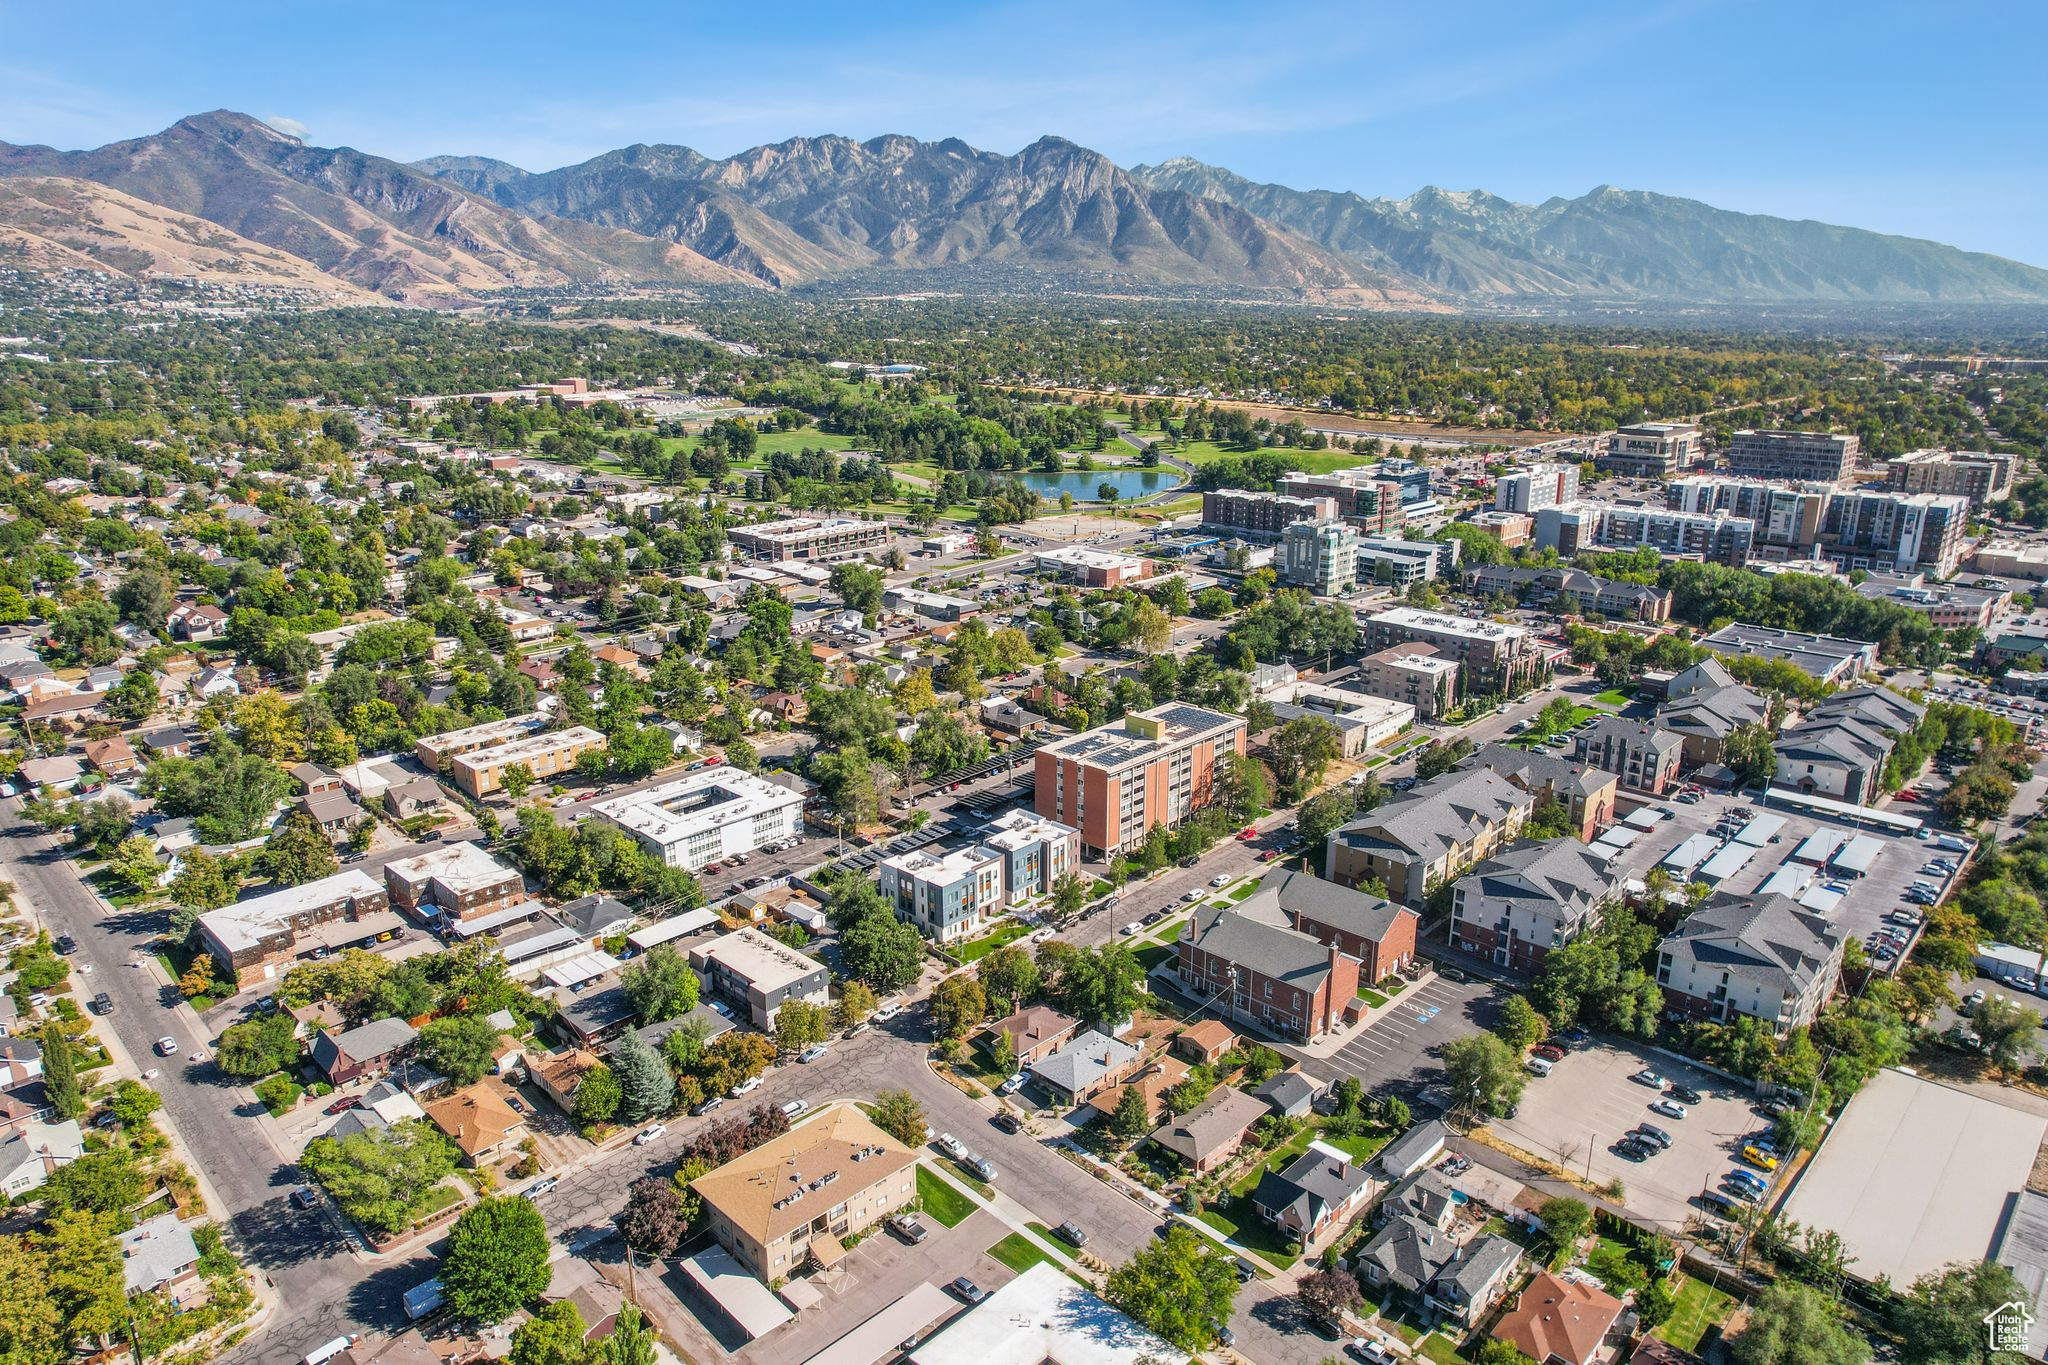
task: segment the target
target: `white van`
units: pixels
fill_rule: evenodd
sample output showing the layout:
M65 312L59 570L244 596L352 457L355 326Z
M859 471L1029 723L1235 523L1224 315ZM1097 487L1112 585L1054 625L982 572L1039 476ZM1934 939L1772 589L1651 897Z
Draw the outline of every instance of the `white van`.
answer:
M1553 1069L1554 1063L1549 1059L1542 1057L1530 1057L1525 1064L1528 1070L1539 1077L1547 1077Z
M354 1334L347 1334L331 1340L309 1352L304 1359L301 1365L321 1365L350 1348L359 1338Z

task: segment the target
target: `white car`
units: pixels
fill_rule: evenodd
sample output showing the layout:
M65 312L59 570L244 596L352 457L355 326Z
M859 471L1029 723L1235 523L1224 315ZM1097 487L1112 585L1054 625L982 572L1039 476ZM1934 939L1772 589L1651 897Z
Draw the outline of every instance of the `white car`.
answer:
M757 1075L746 1079L735 1086L728 1092L728 1098L737 1099L749 1094L762 1085L762 1078Z
M640 1132L633 1140L633 1145L646 1145L658 1139L666 1134L668 1128L663 1124L657 1123Z
M819 1043L811 1046L800 1053L797 1059L800 1064L809 1064L818 1060L825 1056L829 1050L827 1044Z
M169 1036L165 1036L158 1039L154 1045L154 1049L158 1055L163 1056L175 1055L178 1051L178 1045L175 1039Z
M875 1011L871 1018L877 1022L886 1022L898 1016L902 1011L902 1006L894 1001L883 1005Z
M1228 884L1232 879L1229 874L1220 874L1210 880L1209 886L1219 888Z
M999 1092L1004 1095L1011 1095L1016 1093L1025 1085L1026 1076L1021 1072L1011 1074L999 1087Z
M784 1103L780 1108L784 1116L792 1120L805 1114L809 1109L808 1100L797 1098Z
M1123 926L1119 931L1122 936L1131 937L1141 932L1143 925L1137 921L1133 921Z

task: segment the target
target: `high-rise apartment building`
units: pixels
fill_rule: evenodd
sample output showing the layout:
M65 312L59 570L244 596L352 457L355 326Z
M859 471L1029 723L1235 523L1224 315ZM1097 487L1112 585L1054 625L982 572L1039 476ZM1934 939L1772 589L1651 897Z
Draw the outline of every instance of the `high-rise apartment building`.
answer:
M1791 486L1754 479L1702 474L1671 481L1664 490L1668 509L1698 515L1725 514L1748 519L1755 525L1754 545L1787 550L1807 549L1817 543L1831 489L1818 486Z
M1234 489L1218 489L1203 492L1202 524L1205 529L1230 532L1262 540L1277 540L1288 525L1296 523L1333 520L1340 514L1337 499L1329 496L1299 497L1285 494Z
M1538 639L1523 627L1408 607L1398 607L1370 616L1363 624L1363 647L1375 652L1397 645L1420 643L1434 646L1438 656L1456 661L1462 669L1465 693L1512 693L1535 679L1545 666L1545 655Z
M1044 747L1035 754L1035 811L1080 830L1084 856L1109 857L1139 845L1154 825L1175 826L1216 799L1216 766L1228 756L1244 754L1247 728L1244 718L1180 703L1168 703Z
M1726 454L1728 470L1737 476L1794 481L1841 483L1853 472L1861 445L1858 436L1819 432L1742 430L1732 434Z
M1888 487L1901 492L1963 496L1977 508L2010 497L2015 477L2016 456L2001 453L1919 450L1894 458L1886 463Z
M1291 522L1282 533L1278 560L1280 580L1292 586L1305 587L1315 594L1329 596L1350 592L1356 587L1359 561L1359 539L1356 532L1344 521L1330 520Z
M1295 472L1284 475L1276 483L1276 492L1293 497L1332 497L1338 501L1338 515L1366 534L1385 534L1405 521L1401 485L1379 474L1376 467L1315 473Z
M1884 490L1851 490L1830 499L1821 529L1821 543L1845 570L1921 571L1943 579L1952 575L1960 562L1970 502L1961 495L1907 494Z
M1532 513L1541 508L1564 504L1577 500L1580 481L1579 465L1567 463L1547 463L1530 465L1502 475L1496 483L1494 510L1506 512Z
M1755 539L1755 522L1725 513L1692 513L1632 505L1581 502L1537 512L1533 543L1540 549L1554 549L1566 557L1593 548L1654 548L1664 555L1693 557L1740 566L1751 556Z
M1606 436L1594 464L1602 470L1637 478L1670 477L1703 466L1705 459L1703 432L1697 424L1657 422L1624 426Z

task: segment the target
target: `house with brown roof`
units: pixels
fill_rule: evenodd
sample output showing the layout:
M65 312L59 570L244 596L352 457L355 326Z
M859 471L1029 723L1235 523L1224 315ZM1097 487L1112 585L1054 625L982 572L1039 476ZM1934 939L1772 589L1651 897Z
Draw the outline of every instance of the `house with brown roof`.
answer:
M1236 1044L1236 1034L1219 1020L1203 1019L1189 1026L1173 1038L1172 1047L1175 1052L1190 1062L1203 1065L1214 1064Z
M430 1121L451 1139L472 1166L481 1165L497 1154L517 1145L526 1132L525 1119L509 1107L500 1089L479 1081L425 1107Z
M1191 1111L1171 1119L1150 1134L1150 1141L1180 1157L1197 1174L1204 1173L1224 1163L1238 1150L1251 1126L1270 1112L1266 1103L1234 1087L1220 1086Z
M585 1077L602 1062L595 1052L578 1048L567 1052L551 1055L528 1055L527 1070L532 1081L566 1114L572 1111L577 1091Z
M992 1046L995 1036L1008 1036L1019 1068L1026 1067L1054 1053L1072 1039L1078 1027L1077 1020L1045 1005L1033 1005L992 1023L984 1036L984 1044Z
M1144 1099L1148 1123L1156 1122L1165 1104L1165 1093L1188 1077L1188 1065L1177 1058L1160 1053L1122 1081L1098 1092L1087 1101L1088 1119L1107 1118L1115 1112L1126 1090L1137 1089Z
M130 743L124 736L117 735L90 742L84 746L84 755L88 763L98 771L110 777L116 777L135 771L140 765Z
M702 1199L705 1219L716 1242L763 1281L780 1281L810 1262L827 1269L844 1255L843 1239L863 1232L915 1199L916 1154L873 1124L852 1105L837 1106L691 1182L691 1190Z
M1540 1270L1523 1290L1515 1305L1502 1315L1492 1334L1495 1339L1508 1343L1540 1365L1591 1365L1608 1341L1625 1308L1619 1299L1595 1286Z
M802 697L784 692L771 692L761 697L756 705L779 722L798 723L807 717L807 704Z

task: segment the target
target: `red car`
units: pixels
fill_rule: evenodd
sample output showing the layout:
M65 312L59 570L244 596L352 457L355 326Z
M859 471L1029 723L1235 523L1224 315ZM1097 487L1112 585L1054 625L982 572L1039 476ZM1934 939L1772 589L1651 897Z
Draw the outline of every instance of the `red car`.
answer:
M1268 849L1259 854L1259 860L1263 862L1270 862L1282 856L1280 850L1274 849Z
M1567 1054L1566 1050L1554 1044L1542 1044L1532 1050L1534 1056L1553 1062L1561 1061Z
M1236 838L1241 841L1249 841L1254 840L1257 836L1257 831L1255 827L1247 826L1238 833Z
M703 766L707 767L716 766L723 762L722 756L717 755L713 755L704 760Z
M362 1101L357 1097L342 1097L326 1107L325 1114L334 1115L346 1112L360 1107Z

